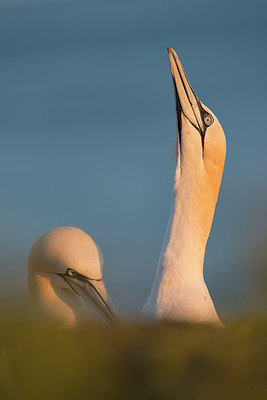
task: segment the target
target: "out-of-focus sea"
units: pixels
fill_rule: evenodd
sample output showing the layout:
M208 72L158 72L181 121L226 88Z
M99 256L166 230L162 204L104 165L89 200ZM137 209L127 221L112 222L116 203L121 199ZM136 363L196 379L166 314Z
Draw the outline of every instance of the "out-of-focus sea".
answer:
M161 245L168 219L171 200L174 169L173 141L175 126L175 107L166 46L173 47L178 53L194 90L204 104L213 110L224 127L228 148L225 170L213 226L207 248L205 266L205 278L219 313L224 318L266 309L266 256L267 166L266 91L267 77L266 26L267 3L263 1L171 1L87 1L83 0L51 1L28 1L2 0L0 7L0 216L0 299L23 298L27 292L27 254L32 243L42 232L59 225L73 225L82 228L94 238L104 253L104 278L114 302L122 313L138 314L151 288Z

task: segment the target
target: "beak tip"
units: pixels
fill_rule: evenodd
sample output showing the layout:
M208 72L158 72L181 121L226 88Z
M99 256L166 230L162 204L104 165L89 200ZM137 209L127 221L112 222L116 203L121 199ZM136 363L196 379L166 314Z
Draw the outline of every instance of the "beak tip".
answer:
M172 49L169 47L167 47L168 54L169 53L171 53Z

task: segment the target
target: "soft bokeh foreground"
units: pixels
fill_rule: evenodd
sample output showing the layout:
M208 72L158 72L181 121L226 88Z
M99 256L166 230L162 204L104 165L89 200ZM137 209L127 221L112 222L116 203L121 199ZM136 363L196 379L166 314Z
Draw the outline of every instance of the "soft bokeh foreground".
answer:
M3 318L0 327L0 399L7 399L138 399L199 399L236 399L255 399L259 400L267 398L266 370L267 350L267 320L237 322L225 328L219 328L208 326L192 326L181 324L160 324L143 326L132 324L109 327L93 324L75 331L17 317L12 319Z

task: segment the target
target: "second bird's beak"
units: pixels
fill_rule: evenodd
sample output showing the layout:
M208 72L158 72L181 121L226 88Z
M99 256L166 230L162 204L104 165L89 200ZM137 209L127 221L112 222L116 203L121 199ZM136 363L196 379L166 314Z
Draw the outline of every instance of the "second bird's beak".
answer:
M98 280L92 280L87 278L82 275L78 277L74 277L63 275L61 276L74 292L82 298L93 307L95 311L103 317L106 321L113 323L117 323L117 312L109 296L102 279Z
M168 49L170 64L171 72L174 84L176 103L178 123L179 130L181 130L181 114L183 114L190 122L200 133L202 135L204 132L204 127L201 114L203 111L201 104L190 85L181 63L175 51L171 48L166 48Z

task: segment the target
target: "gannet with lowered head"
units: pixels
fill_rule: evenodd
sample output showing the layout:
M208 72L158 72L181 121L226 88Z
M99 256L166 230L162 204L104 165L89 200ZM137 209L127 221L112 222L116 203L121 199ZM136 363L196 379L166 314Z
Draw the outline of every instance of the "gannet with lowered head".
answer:
M173 80L175 92L177 119L177 133L175 139L176 168L171 213L160 256L158 267L152 289L143 309L143 315L158 319L169 319L193 322L211 322L221 324L203 277L203 266L206 246L212 223L223 172L226 150L226 142L223 130L216 116L197 98L188 81L179 58L173 49L168 48L171 72Z
M33 307L36 311L49 318L57 320L69 326L74 326L86 319L87 313L92 314L96 312L109 322L116 322L116 312L104 285L102 278L103 257L101 251L92 238L80 229L72 227L60 227L51 230L40 236L33 245L30 251L28 259L28 278L30 299Z

